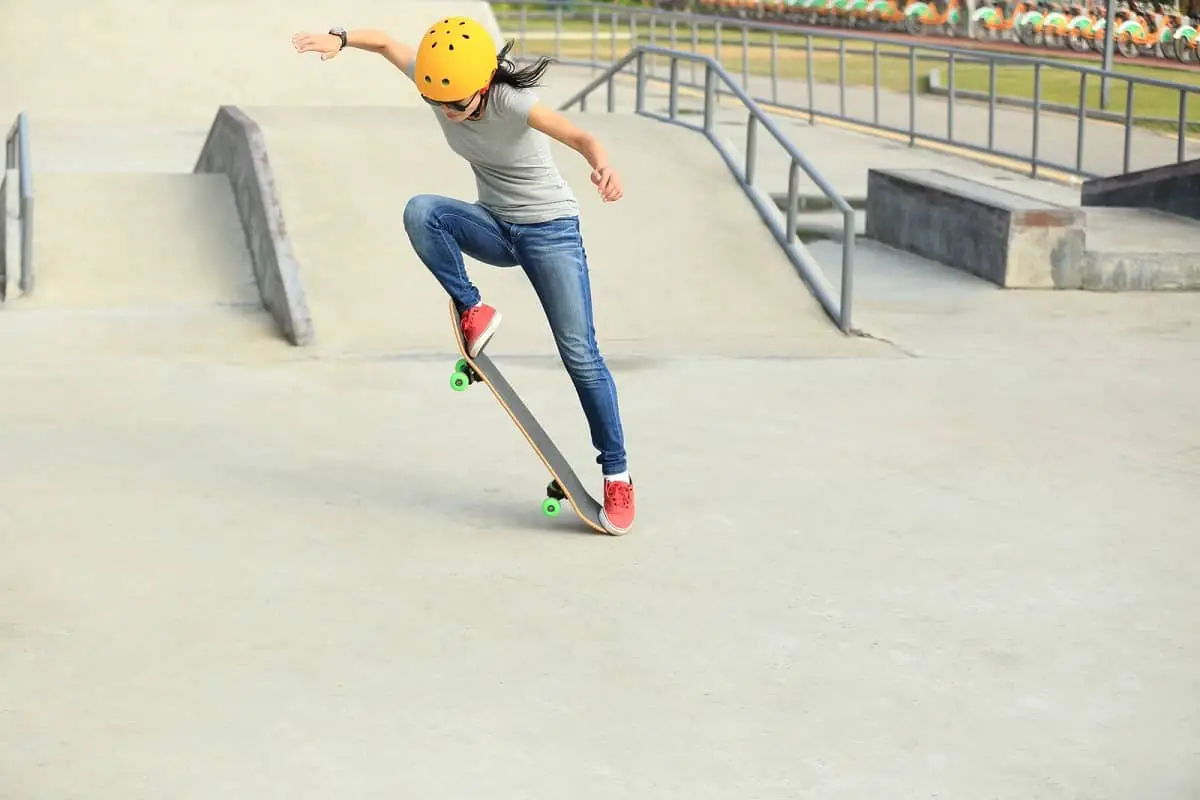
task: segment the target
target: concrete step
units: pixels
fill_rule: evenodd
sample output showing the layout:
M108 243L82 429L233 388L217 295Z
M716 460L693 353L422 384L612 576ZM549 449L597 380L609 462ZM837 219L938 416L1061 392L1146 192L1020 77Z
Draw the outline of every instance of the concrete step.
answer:
M1200 221L1154 209L1135 208L1086 207L1085 288L1108 290L1147 290L1200 289Z

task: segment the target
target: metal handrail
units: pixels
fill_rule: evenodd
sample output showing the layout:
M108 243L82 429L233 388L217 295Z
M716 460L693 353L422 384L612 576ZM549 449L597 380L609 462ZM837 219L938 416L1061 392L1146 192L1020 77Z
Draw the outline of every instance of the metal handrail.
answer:
M6 148L5 167L6 171L14 167L18 170L20 254L21 273L20 288L23 294L29 294L33 288L33 221L34 201L29 150L29 127L26 113L20 112L6 136ZM7 224L7 211L5 211L5 224ZM0 199L5 205L7 199Z
M615 111L614 78L636 59L636 114L701 132L718 151L784 252L829 316L843 333L852 333L852 304L856 224L855 210L841 194L794 145L752 97L741 88L719 62L709 56L649 46L637 46L558 107L566 111L577 105L587 111L587 97L602 85L607 84L607 111ZM804 171L843 217L841 280L840 298L835 299L833 290L818 264L797 239L800 170ZM753 186L757 156L757 134L759 125L765 128L790 157L786 226L781 225L777 208L767 202ZM717 80L723 82L748 111L745 165L743 170L714 132ZM701 127L678 118L678 65L680 61L700 62L705 66L704 122ZM661 56L670 60L669 112L666 116L645 109L645 59L647 55Z
M807 115L810 121L821 119L841 120L906 137L911 145L921 142L947 144L960 149L1002 157L1029 166L1029 174L1037 178L1040 168L1049 168L1071 176L1089 178L1102 173L1085 165L1086 122L1102 115L1088 107L1088 80L1099 81L1103 90L1112 81L1125 81L1125 109L1115 115L1124 132L1120 174L1144 167L1133 163L1135 89L1140 86L1178 93L1174 156L1175 163L1187 160L1189 99L1199 101L1200 86L1106 70L1057 59L1041 58L934 43L914 43L881 35L833 29L815 30L798 26L643 7L616 6L610 3L577 3L566 9L537 0L515 0L519 15L519 39L524 41L529 17L555 18L555 55L559 50L563 17L592 18L592 60L558 59L561 64L604 69L617 57L616 31L619 24L629 28L633 44L638 40L638 20L648 17L650 46L655 46L656 20L664 40L669 26L671 49L688 44L684 35L676 45L676 27L691 26L691 51L698 50L698 29L711 28L719 61L722 53L722 30L741 30L742 88L750 88L750 33L756 31L770 33L770 97L754 97L758 102ZM1027 146L1008 150L1004 144L1020 140L997 135L997 106L1004 102L997 90L997 69L1006 66L1027 67L1033 70L1032 130ZM1048 111L1056 118L1066 109L1043 102L1043 84L1046 70L1062 70L1076 77L1078 85L1077 101L1072 108L1075 118L1074 157L1048 157L1042 152L1040 130ZM988 66L986 141L955 134L955 110L962 101L956 88L956 67L965 63L982 63ZM948 62L944 134L917 127L917 102L921 92L917 81L918 61L932 57ZM847 112L846 43L869 43L873 60L873 112L863 116ZM880 59L897 57L909 63L908 104L908 124L890 124L881 116L880 101L889 91L881 87ZM822 108L815 99L813 69L816 39L837 39L838 65L837 108ZM779 51L795 51L807 54L807 105L788 104L779 97ZM781 35L805 40L799 48L779 40ZM598 45L607 37L611 52L605 60ZM603 15L611 29L606 37L599 33ZM900 48L908 52L894 54L880 48ZM737 48L739 43L725 40L723 46ZM692 88L700 88L693 77Z
M1162 88L1200 90L1197 86L1124 73L1106 72L1102 69L1069 62L1065 59L1048 59L932 43L915 44L880 35L833 28L816 32L791 25L739 19L681 11L673 11L637 6L621 6L610 3L581 2L571 6L570 10L601 10L628 16L673 18L678 22L695 22L699 24L718 24L735 28L799 35L811 35L842 40L885 44L891 46L907 46L982 61L994 61L1032 66L1039 65L1138 83ZM545 7L548 13L557 6L543 0L507 0L510 5Z

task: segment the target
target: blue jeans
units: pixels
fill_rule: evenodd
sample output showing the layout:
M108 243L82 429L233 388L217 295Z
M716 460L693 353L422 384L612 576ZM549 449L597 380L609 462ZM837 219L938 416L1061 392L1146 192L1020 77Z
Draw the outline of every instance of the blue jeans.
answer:
M510 223L496 217L480 205L434 195L416 195L407 203L403 217L405 230L418 256L454 301L459 312L480 302L480 293L467 276L463 255L496 267L522 266L546 313L560 357L574 385L590 428L592 444L600 452L596 460L605 476L626 472L627 466L615 384L598 348L595 336L588 269L578 216L531 224Z

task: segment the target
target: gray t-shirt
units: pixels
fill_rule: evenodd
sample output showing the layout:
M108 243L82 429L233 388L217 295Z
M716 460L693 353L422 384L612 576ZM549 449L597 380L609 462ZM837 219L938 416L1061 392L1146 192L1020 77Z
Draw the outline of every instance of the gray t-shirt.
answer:
M530 89L518 89L502 84L492 84L486 107L480 119L455 123L448 120L440 108L431 107L451 149L469 163L475 175L479 202L496 216L511 223L530 224L579 215L577 199L555 165L549 137L527 124L528 112L538 101L537 95ZM406 73L413 80L413 67Z

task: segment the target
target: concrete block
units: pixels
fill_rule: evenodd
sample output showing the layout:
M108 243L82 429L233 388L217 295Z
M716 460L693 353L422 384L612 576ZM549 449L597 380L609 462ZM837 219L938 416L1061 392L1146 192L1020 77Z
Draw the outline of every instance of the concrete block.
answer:
M866 236L882 243L963 270L1007 288L1079 288L1083 263L1086 215L1080 210L1068 208L933 169L895 170L868 170Z
M262 301L289 342L301 346L312 343L314 333L311 317L285 222L268 156L265 138L259 126L235 106L222 106L218 111L194 170L198 173L225 173L229 179L253 264L254 271Z
M1121 175L1098 178L1085 181L1081 189L1081 204L1086 207L1117 207L1154 209L1200 221L1200 158L1189 161L1142 170Z

